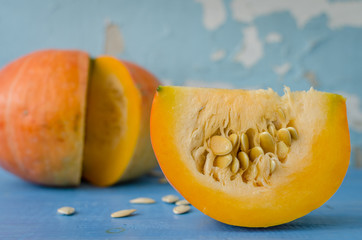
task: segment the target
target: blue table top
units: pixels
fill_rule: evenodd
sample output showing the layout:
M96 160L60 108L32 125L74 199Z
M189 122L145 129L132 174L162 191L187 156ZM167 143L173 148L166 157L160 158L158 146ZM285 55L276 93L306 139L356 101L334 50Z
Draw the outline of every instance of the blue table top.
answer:
M180 195L168 184L160 184L157 178L148 176L133 182L108 188L98 188L85 183L78 188L50 188L33 185L25 182L0 169L0 239L160 239L293 239L362 239L362 170L350 170L338 192L323 206L307 215L290 223L279 226L263 229L250 229L225 225L210 218L193 207L189 213L182 215L176 215L172 213L173 205L162 202L161 197L168 194ZM137 209L136 215L125 218L111 218L110 214L118 210L132 208ZM140 205L130 204L129 200L140 196L153 198L158 202L150 205ZM76 214L69 216L64 216L57 214L57 209L63 206L73 206L76 210Z

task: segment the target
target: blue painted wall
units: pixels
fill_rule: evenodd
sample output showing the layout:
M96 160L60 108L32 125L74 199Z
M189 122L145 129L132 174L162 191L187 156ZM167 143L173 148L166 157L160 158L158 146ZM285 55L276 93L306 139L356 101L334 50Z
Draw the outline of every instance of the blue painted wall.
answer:
M237 88L264 88L271 87L281 93L284 84L295 90L306 90L313 86L319 90L343 93L347 98L351 137L354 153L352 157L355 165L362 164L362 111L359 105L362 93L362 1L358 0L292 0L288 1L276 0L150 0L48 0L0 0L0 67L25 54L38 49L49 48L73 48L82 49L89 52L94 56L105 53L106 46L121 45L107 51L121 58L136 62L146 67L167 84Z

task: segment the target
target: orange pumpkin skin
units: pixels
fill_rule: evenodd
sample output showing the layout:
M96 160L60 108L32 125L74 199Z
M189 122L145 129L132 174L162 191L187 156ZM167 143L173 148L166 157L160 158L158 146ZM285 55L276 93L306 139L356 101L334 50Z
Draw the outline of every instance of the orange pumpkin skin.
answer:
M122 60L121 62L125 65L130 73L135 84L139 90L141 96L142 102L141 106L138 107L141 109L141 115L140 123L139 136L136 147L134 151L132 158L137 160L130 163L120 180L125 181L140 176L148 171L157 165L157 161L155 157L151 143L150 134L150 114L152 105L153 97L155 93L157 88L160 84L157 78L149 72L136 64L126 61Z
M195 166L187 159L187 144L189 137L179 133L190 126L186 124L194 120L187 114L195 108L202 110L199 105L200 102L208 102L203 98L225 100L225 104L218 105L227 107L234 101L232 96L249 95L249 91L239 90L226 90L173 87L160 87L154 98L151 114L151 140L159 164L166 177L175 189L195 207L205 214L217 220L230 225L249 227L266 227L282 224L303 216L322 205L335 193L342 182L348 168L350 153L350 146L345 99L339 95L319 92L297 93L291 96L297 98L301 95L308 102L298 115L307 117L308 111L316 106L321 115L327 116L325 124L316 122L316 126L311 126L300 124L300 130L307 126L313 129L320 129L317 134L311 136L310 142L304 141L310 151L298 158L288 160L282 170L271 177L269 186L258 188L249 185L232 191L227 191L220 184L208 179L194 170ZM256 109L253 103L244 107ZM297 152L292 156L298 156Z
M0 163L2 167L26 180L36 183L57 186L70 186L79 184L81 176L81 160L83 147L84 127L85 104L89 66L89 59L88 54L80 51L45 50L32 53L13 62L0 71Z

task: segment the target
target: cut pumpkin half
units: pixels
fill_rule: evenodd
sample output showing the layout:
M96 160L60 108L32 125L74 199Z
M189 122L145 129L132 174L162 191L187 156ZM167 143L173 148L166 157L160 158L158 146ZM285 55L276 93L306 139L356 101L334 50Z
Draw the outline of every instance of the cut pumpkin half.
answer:
M227 224L249 227L266 227L282 224L303 216L322 205L335 193L342 182L348 167L350 155L350 143L346 111L345 99L340 95L316 91L312 89L307 92L291 92L287 88L283 97L271 90L231 90L178 87L159 87L154 98L151 115L151 138L153 147L160 166L170 183L195 207L210 217Z

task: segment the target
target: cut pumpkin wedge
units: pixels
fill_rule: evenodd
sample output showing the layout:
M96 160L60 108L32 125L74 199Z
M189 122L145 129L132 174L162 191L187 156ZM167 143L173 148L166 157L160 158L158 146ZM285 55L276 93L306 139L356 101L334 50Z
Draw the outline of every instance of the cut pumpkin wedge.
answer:
M151 115L151 138L153 147L160 166L166 177L176 190L195 207L207 215L221 222L232 225L248 227L266 227L286 223L303 216L325 203L339 188L347 171L350 155L350 143L346 111L345 98L336 94L320 92L312 89L306 92L291 92L287 87L283 97L271 90L231 90L177 87L159 87L154 98Z

